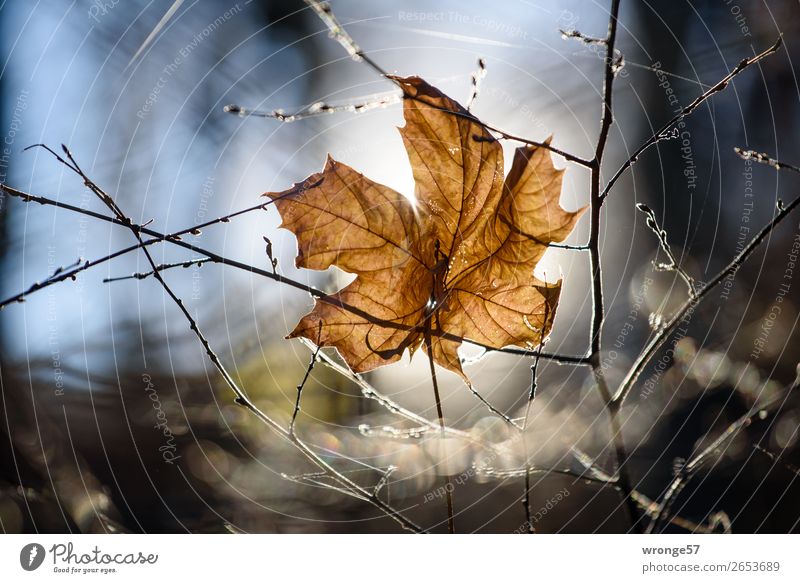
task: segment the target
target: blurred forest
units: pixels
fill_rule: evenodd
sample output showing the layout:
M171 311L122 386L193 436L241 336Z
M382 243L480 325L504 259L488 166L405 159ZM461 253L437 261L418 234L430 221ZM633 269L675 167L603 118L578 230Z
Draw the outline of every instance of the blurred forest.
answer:
M225 113L225 105L291 112L318 102L345 104L386 97L394 88L367 67L351 60L302 0L227 0L27 2L0 1L0 182L96 211L106 211L76 177L33 143L67 144L89 175L137 221L167 233L251 206L267 191L280 191L321 168L327 152L375 180L411 195L414 182L396 126L403 124L400 104L287 122ZM149 269L142 254L132 252L0 311L0 530L7 532L397 532L400 526L367 504L292 477L311 471L308 462L235 403L180 313L153 278L104 281ZM687 120L680 136L648 151L621 181L606 205L601 236L608 313L604 330L606 374L618 383L656 323L686 298L681 281L652 267L659 245L634 203L646 203L657 215L682 263L699 282L712 277L736 254L743 226L755 230L772 218L777 199L792 200L800 183L795 175L741 160L732 148L751 148L800 166L800 9L795 1L681 0L655 3L623 1L618 46L626 61L615 84L616 118L605 163L609 174L680 107L783 34L782 50L749 70ZM512 132L590 157L599 126L603 60L592 46L561 37L560 28L600 36L608 25L608 2L359 1L332 0L338 18L369 55L389 71L422 77L456 99L467 101L478 57L488 69L473 110L483 121ZM775 395L795 380L799 358L800 276L784 277L797 255L800 215L792 215L740 271L696 311L685 334L655 356L622 413L635 489L657 501L683 462L751 408L757 394ZM454 489L458 532L517 533L524 521L521 478L501 472L520 465L513 454L485 460L467 441L449 443L450 460L441 464L438 440L402 432L411 426L362 393L362 387L320 363L305 386L297 431L318 453L353 475L395 465L383 493L399 509L440 533L447 529L438 471L464 477ZM312 303L307 294L217 264L192 265L165 273L227 366L259 406L287 426L311 352L302 343L283 339ZM713 530L729 520L732 532L794 532L799 529L800 401L794 394L775 411L752 420L681 493L672 511ZM133 243L130 232L80 215L0 197L0 297L7 298L79 259L96 259ZM581 471L577 450L613 473L607 422L589 370L542 361L530 431L535 467ZM537 532L626 532L630 525L615 489L565 474L542 473L532 483ZM210 228L186 239L251 265L269 268L263 236L270 237L281 273L332 292L347 280L343 273L295 270L296 243L270 208ZM564 290L548 351L585 354L590 316L588 257L567 249L551 249L536 272L564 277ZM525 406L531 361L507 354L484 357L468 370L477 390L513 417ZM367 381L418 415L436 420L427 361L420 355L365 375ZM446 418L451 426L501 445L509 440L508 430L450 373L439 374ZM571 211L587 203L588 174L568 164L561 204ZM198 259L186 251L163 243L150 248L159 263ZM582 219L569 243L585 242L589 225ZM507 161L515 144L503 143Z

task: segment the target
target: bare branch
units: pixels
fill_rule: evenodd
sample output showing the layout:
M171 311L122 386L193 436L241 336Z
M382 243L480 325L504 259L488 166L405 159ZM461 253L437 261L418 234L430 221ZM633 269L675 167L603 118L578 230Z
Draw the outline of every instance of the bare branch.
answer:
M564 40L577 40L586 45L591 46L608 46L608 38L599 38L586 35L574 29L559 29L561 35ZM616 74L625 67L625 60L623 55L618 49L614 49L611 65L613 73Z
M472 106L477 98L479 93L481 84L487 73L486 64L484 58L478 58L478 70L474 72L471 77L472 89L470 96L466 103L466 107L467 111L470 111Z
M395 520L404 528L417 532L424 532L424 529L408 519L399 512L375 496L335 469L295 436L258 408L232 378L200 329L196 320L190 313L182 301L165 281L143 240L141 234L141 228L133 224L112 198L93 182L81 169L66 146L62 146L69 162L66 162L54 153L57 159L81 177L86 185L112 212L117 220L129 228L138 241L153 271L153 275L180 310L189 323L190 328L204 348L210 360L234 394L236 403L250 410L258 418L279 435L288 439L308 460L321 469L334 481L339 485L341 492L367 501Z
M317 102L291 113L287 113L281 109L266 111L268 110L251 109L235 104L226 105L222 111L242 117L272 118L285 123L289 123L314 117L339 113L363 113L371 110L383 108L402 101L403 95L397 92L392 92L381 96L376 96L366 100L343 104L331 104L324 102Z
M74 280L78 274L91 268L142 248L150 245L167 241L180 245L182 236L188 234L199 236L204 228L217 224L230 222L233 218L259 210L264 210L276 200L275 199L234 212L166 235L161 234L147 228L143 225L137 227L140 232L154 238L128 247L98 259L81 263L64 270L58 271L46 280L36 283L28 289L0 302L0 309L12 303L22 301L29 295L46 287L69 279ZM124 225L117 218L108 216L45 197L30 194L14 189L7 185L0 183L0 191L28 203L33 202L44 205L60 208L107 222ZM60 159L50 148L46 149Z
M783 452L776 454L758 444L753 444L753 448L763 454L775 463L781 465L788 471L798 477L800 477L800 468L782 458ZM799 429L794 429L796 433Z
M653 266L657 271L674 272L678 274L687 285L690 297L696 297L697 292L694 280L679 264L673 253L667 237L667 232L660 227L657 222L654 211L644 204L640 203L635 207L647 216L646 224L657 237L661 248L671 263L657 263L654 259Z
M303 389L310 376L317 361L318 356L320 352L321 346L318 345L313 352L301 382L297 385L296 390L297 392L295 405L292 416L289 428L289 433L290 437L295 438L295 427L297 416L301 409L301 398ZM321 321L319 327L321 332L322 325Z
M368 466L367 470L381 473L376 485L364 487L350 477L350 472L339 470L296 436L295 427L300 408L302 392L318 359L358 384L365 398L376 400L383 408L418 425L409 429L359 427L363 434L403 439L419 439L431 431L476 441L474 435L446 426L432 352L432 338L466 341L490 351L533 357L530 391L521 424L490 404L469 384L469 390L491 411L520 433L525 455L525 469L495 472L497 476L525 475L524 505L529 533L534 531L531 519L531 474L536 472L565 473L569 470L543 470L531 467L525 434L537 387L537 370L540 358L560 363L589 366L607 410L617 467L615 476L608 476L590 460L588 467L595 481L610 484L621 493L633 528L641 530L641 514L652 519L648 531L667 521L687 530L710 532L719 524L729 528L724 512L714 516L707 527L670 514L668 509L694 471L711 458L711 454L752 419L752 412L729 427L723 435L681 467L659 505L633 488L628 471L628 456L620 425L620 408L644 368L683 319L725 278L732 275L788 214L800 203L800 197L787 206L779 199L775 216L721 272L700 289L678 262L652 210L643 204L636 207L647 216L647 225L656 235L669 263L654 264L657 269L676 272L687 285L690 297L664 326L657 330L612 396L600 362L602 333L605 316L599 239L602 204L619 179L651 145L677 137L684 119L713 95L724 90L739 73L779 49L782 39L761 53L740 62L727 76L706 90L643 143L602 187L601 168L613 121L613 85L616 73L624 66L624 58L616 46L620 0L611 0L607 35L603 38L590 37L574 30L562 30L562 36L605 49L600 127L593 159L585 159L540 142L516 136L483 123L470 112L486 72L484 59L479 60L479 69L472 76L472 90L464 111L442 111L477 123L500 139L516 141L546 149L590 170L590 235L587 245L554 244L550 246L590 252L592 311L589 352L587 356L567 356L543 352L543 338L536 350L517 348L496 349L442 332L440 325L432 326L433 314L425 319L424 335L438 419L432 422L404 408L378 392L363 379L311 344L311 359L299 386L288 430L257 408L226 370L190 312L162 277L162 272L177 267L187 267L211 262L236 267L310 294L319 301L329 302L373 322L372 316L332 298L320 290L279 274L270 239L265 237L266 253L271 271L241 263L183 241L180 236L187 233L200 234L198 226L165 236L143 224L134 224L113 199L85 174L66 147L62 147L64 157L43 144L39 144L82 179L84 183L112 213L110 217L50 199L24 193L0 184L0 190L28 202L36 202L63 208L128 228L138 243L94 261L82 261L57 269L47 279L0 303L1 308L54 284L69 279L90 268L130 252L141 250L152 270L104 280L113 281L154 277L182 312L216 369L234 393L236 403L248 409L272 430L291 443L321 471L286 477L295 481L327 488L372 504L407 529L422 533L423 529L378 497L396 467L390 466L384 471ZM315 116L343 112L357 113L418 97L391 92L382 97L343 104L317 102L294 112L254 110L235 105L226 106L225 111L244 117L264 117L290 122ZM402 84L371 59L342 27L326 1L304 0L354 61L361 61L402 89ZM182 262L155 264L148 246L165 241L203 256ZM760 152L735 148L738 156L780 169L800 172L800 168L782 163ZM455 530L450 477L445 477L449 531ZM208 222L201 227L224 222L240 214L265 208L275 200ZM410 327L379 321L384 326L406 329Z
M752 254L775 228L800 204L800 197L796 197L789 205L778 208L776 213L772 220L764 226L754 238L732 259L730 263L708 282L699 289L695 297L691 297L683 304L666 324L661 327L648 343L627 374L613 398L614 405L621 407L636 381L644 368L657 351L687 314L695 309L700 302L718 285L727 277L735 273L739 268Z
M354 61L363 61L381 75L388 78L388 74L369 57L365 54L354 40L345 30L338 21L331 8L328 2L319 0L304 0L307 5L312 9L328 28L330 37L340 44Z
M367 424L360 424L358 428L360 434L366 437L377 437L394 439L399 440L419 440L424 438L432 429L427 426L415 427L408 429L399 429L389 426L384 426L377 429Z
M63 272L52 281L40 283L31 291L27 290L0 302L0 308L19 301L28 295L55 283L69 279L79 272L117 257L155 243L165 241L209 258L211 262L230 266L280 283L307 293L323 301L334 301L325 292L274 272L231 259L214 252L182 240L179 235L193 232L198 227L192 227L167 235L143 226L135 226L139 232L153 238L80 266L69 272ZM456 341L465 341L491 352L531 357L539 356L543 359L567 365L585 366L589 364L588 358L581 356L561 355L514 347L496 348L434 329L433 335L444 339ZM41 196L23 192L0 183L0 190L25 202L35 202L39 204L53 206L111 223L130 227L130 225L116 218ZM210 221L204 225L228 222L233 217L262 208L271 202L265 203ZM355 314L374 320L372 316L355 307L337 300L336 305ZM380 321L381 325L409 331L410 327L391 322Z
M618 479L608 474L595 464L593 460L584 452L577 448L573 448L573 452L578 460L592 475L592 480L596 481L602 484L608 484L615 485ZM714 531L714 527L710 525L707 527L696 523L677 515L670 515L664 514L663 519L674 525L691 532L709 533ZM653 517L658 513L659 505L644 494L636 490L632 490L630 496L641 510L649 517Z
M761 53L743 60L726 76L699 96L665 124L643 143L615 173L603 189L600 198L603 202L608 194L625 171L633 165L645 150L659 142L671 138L670 130L693 112L704 102L717 93L723 91L734 78L749 67L776 52L782 46L782 37L779 37L773 45Z
M405 94L405 91L400 82L394 78L367 55L362 50L336 19L329 4L319 0L304 0L314 11L329 29L331 37L344 47L348 54L356 61L363 61L381 76L392 82L404 92L404 98L418 99ZM546 149L568 160L587 168L592 168L592 162L554 147L545 142L530 140L498 129L477 119L469 112L465 113L442 109L445 113L459 117L464 117L471 120L497 135L502 139L507 139Z
M623 495L633 530L640 530L639 513L636 504L631 495L633 489L628 472L628 458L619 420L619 409L613 405L610 391L600 362L601 348L601 339L605 313L599 239L601 212L603 200L600 190L600 177L603 158L613 120L613 86L616 70L614 59L620 0L612 0L609 18L608 32L604 43L606 48L605 59L601 124L591 169L590 184L590 228L589 245L591 278L592 315L590 335L590 359L595 383L608 412L611 436L617 461L618 483Z
M166 270L179 267L186 268L193 266L197 266L199 267L212 260L205 258L191 259L183 262L167 263L157 264L156 271L162 272ZM151 270L146 272L137 272L127 276L122 276L103 279L103 283L108 283L133 279L142 280L154 275L155 271ZM142 246L138 246L135 248L143 248Z
M743 429L748 426L755 420L764 418L763 413L777 405L781 406L798 387L796 382L785 391L771 398L766 403L756 403L749 411L734 422L707 446L690 458L676 473L675 477L667 489L657 511L653 517L646 532L655 532L674 501L696 472L712 459L713 455L720 452L720 448L735 437Z
M800 174L800 167L784 163L776 159L772 158L767 153L762 153L752 150L745 150L736 146L733 151L741 158L745 160L750 160L773 167L777 170L786 169Z
M490 402L470 383L465 383L468 389L471 393L474 396L490 411L502 419L507 423L519 429L520 428L514 420L507 414L501 411Z
M607 46L607 39L605 38L592 37L584 34L574 29L559 29L560 34L564 40L575 39L587 45L594 45Z
M263 239L265 243L265 252L267 256L272 269L273 274L277 274L278 262L278 258L274 257L273 250L273 245L271 240L267 237L263 235Z
M390 465L376 483L372 491L374 496L378 496L381 490L388 485L389 480L392 474L398 469L397 466Z

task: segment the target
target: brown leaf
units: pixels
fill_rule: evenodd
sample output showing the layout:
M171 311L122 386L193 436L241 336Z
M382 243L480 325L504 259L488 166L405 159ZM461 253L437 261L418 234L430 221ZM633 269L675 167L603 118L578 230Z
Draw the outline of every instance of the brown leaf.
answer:
M434 361L465 378L457 352L463 338L495 349L513 345L535 347L550 332L562 284L541 282L532 273L550 243L565 240L583 211L567 212L559 206L563 170L556 170L547 149L527 146L517 149L509 176L504 181L502 148L463 107L417 77L396 78L405 91L404 110L406 125L400 129L416 181L416 203L329 157L324 169L288 191L266 194L274 199L283 221L281 225L296 234L299 248L296 265L321 270L333 265L358 277L340 292L317 300L315 308L300 321L289 337L305 337L322 346L334 346L354 371L363 372L398 360L406 348L412 352L422 345L426 326L430 326Z

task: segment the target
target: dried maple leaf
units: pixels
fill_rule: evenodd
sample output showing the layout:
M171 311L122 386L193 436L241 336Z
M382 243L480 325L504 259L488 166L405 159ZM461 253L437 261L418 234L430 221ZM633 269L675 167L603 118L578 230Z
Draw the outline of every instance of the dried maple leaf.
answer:
M512 345L535 346L550 332L562 284L541 282L532 273L550 243L564 240L583 211L567 212L559 206L563 170L556 170L547 149L527 146L517 149L509 176L504 180L502 147L463 107L417 77L397 78L405 93L404 108L405 126L400 129L416 181L415 202L328 157L324 170L285 192L265 194L273 198L282 218L281 226L296 234L299 249L296 266L323 270L333 265L358 277L338 293L317 299L314 309L303 317L289 337L305 337L322 346L334 346L352 369L360 373L398 360L406 348L413 353L430 333L433 359L440 365L466 378L456 351L464 339L495 349Z

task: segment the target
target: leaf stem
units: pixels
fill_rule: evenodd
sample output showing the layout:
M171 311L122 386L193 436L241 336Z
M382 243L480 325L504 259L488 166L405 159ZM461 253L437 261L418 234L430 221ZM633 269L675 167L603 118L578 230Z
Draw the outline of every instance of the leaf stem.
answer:
M525 472L523 504L529 534L535 534L535 529L532 519L531 508L532 496L530 478L532 468L531 465L526 432L531 409L536 396L537 380L537 375L539 360L537 356L531 366L531 382L523 420L521 427L521 437L525 459ZM545 302L543 323L546 326L549 317L548 310L548 304ZM539 343L539 349L542 349L544 342L544 335L542 334Z
M431 331L431 321L434 314L429 314L425 321L425 326L424 337L428 358L436 408L442 440L440 454L444 461L445 475L445 488L448 519L448 530L450 534L455 534L454 509L452 492L453 488L448 469L449 467L449 461L447 458L445 445L446 431L446 427L435 368Z

